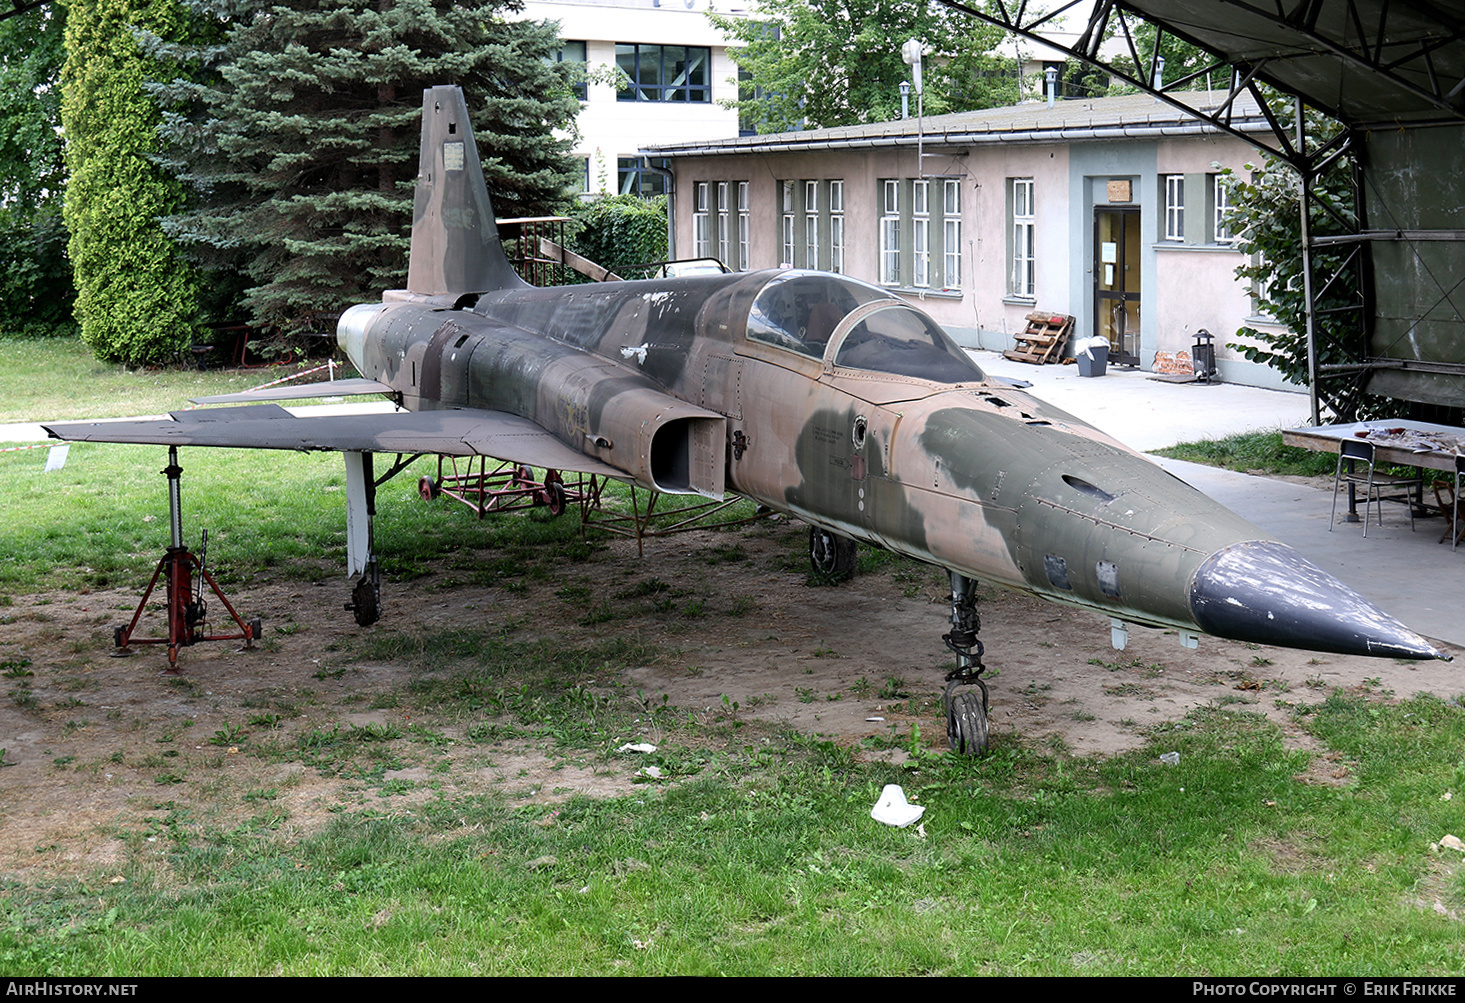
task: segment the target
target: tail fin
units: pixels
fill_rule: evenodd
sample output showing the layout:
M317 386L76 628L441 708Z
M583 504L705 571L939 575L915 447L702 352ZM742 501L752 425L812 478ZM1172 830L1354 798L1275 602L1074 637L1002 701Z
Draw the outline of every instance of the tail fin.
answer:
M408 281L408 292L433 296L477 293L525 285L510 265L501 244L463 94L458 86L435 86L424 91L420 160L416 186Z

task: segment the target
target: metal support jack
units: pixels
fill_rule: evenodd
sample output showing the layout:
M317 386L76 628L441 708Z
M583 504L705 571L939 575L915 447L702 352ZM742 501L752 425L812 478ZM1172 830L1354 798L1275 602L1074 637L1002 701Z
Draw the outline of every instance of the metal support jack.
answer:
M167 644L169 667L163 675L177 675L180 671L177 665L179 648L203 641L244 640L246 650L252 650L261 632L261 620L257 617L246 623L230 604L206 569L207 531L203 532L200 554L196 557L182 541L180 468L176 447L169 447L169 465L162 471L169 483L170 545L159 562L129 624L115 628L116 655L130 655L132 645ZM133 635L160 577L164 579L168 625L167 637L162 638L138 638ZM207 605L204 595L205 585L222 604L239 629L237 633L207 634Z
M988 744L988 689L980 675L986 670L981 660L985 648L978 637L980 621L976 606L976 581L954 571L949 573L951 588L951 631L942 637L948 649L957 655L958 667L946 675L945 700L949 741L953 751L975 756L986 752Z

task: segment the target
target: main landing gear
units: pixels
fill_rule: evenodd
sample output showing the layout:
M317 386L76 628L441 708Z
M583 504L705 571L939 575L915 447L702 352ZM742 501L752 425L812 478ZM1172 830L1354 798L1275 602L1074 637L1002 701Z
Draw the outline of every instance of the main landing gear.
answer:
M976 581L956 572L950 572L951 631L941 637L947 648L957 656L958 666L945 677L944 703L947 717L947 732L951 748L961 755L981 755L987 751L989 735L988 716L989 698L988 689L981 676L986 669L981 660L985 648L978 637L980 619L976 606ZM815 574L827 582L836 583L848 580L854 573L856 565L856 545L852 539L817 526L810 526L810 558Z

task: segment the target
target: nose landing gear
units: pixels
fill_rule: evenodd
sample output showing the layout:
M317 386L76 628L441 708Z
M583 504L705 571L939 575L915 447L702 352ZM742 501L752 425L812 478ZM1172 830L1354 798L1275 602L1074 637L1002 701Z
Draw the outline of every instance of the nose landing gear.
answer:
M988 688L980 677L985 668L981 660L984 648L977 635L980 628L980 619L976 609L975 580L951 571L951 631L942 636L947 648L957 655L958 667L946 675L945 699L948 739L953 750L964 755L984 755L988 746Z

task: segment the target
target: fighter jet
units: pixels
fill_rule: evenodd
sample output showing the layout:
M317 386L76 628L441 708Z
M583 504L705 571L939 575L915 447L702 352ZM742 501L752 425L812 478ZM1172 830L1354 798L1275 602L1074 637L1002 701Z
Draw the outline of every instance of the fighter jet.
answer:
M485 455L518 463L621 479L655 492L722 497L728 490L809 524L811 560L836 577L853 571L855 540L936 565L950 574L950 630L942 638L958 662L946 681L948 735L958 752L979 753L987 744L987 705L974 585L979 579L1108 616L1120 639L1127 624L1174 629L1193 647L1199 634L1328 652L1419 659L1450 657L1286 546L1097 429L1003 382L992 379L930 317L888 291L838 274L784 269L536 289L516 276L500 243L464 98L455 86L426 90L407 288L344 312L337 340L364 378L319 385L319 395L378 390L398 401L397 413L300 419L274 404L179 412L162 421L48 425L55 438L187 445L343 451L346 455L357 620L376 619L379 587L368 532L373 493L371 453Z

